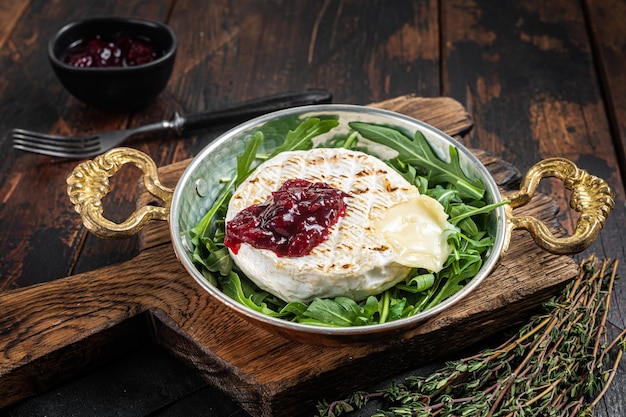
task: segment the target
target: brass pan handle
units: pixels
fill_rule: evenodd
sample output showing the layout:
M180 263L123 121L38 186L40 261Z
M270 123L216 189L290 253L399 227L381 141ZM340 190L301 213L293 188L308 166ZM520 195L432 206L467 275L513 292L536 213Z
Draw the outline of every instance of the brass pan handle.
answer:
M151 219L168 220L173 193L173 189L163 186L158 179L157 168L154 162L148 155L131 148L120 147L111 150L88 161L83 162L77 166L67 178L67 192L76 210L81 216L84 224L87 229L100 238L111 239L127 238L135 234ZM105 218L103 214L102 198L110 192L109 178L113 176L126 163L131 163L142 170L144 184L149 192L163 201L164 206L143 206L130 215L128 219L119 224Z
M559 254L571 254L581 252L593 243L604 226L607 217L614 206L614 194L605 181L577 167L572 161L562 158L549 158L538 163L531 167L522 180L519 191L505 198L510 200L510 204L507 208L507 236L510 237L511 231L517 228L528 230L538 246L552 253ZM525 205L532 199L541 178L554 177L563 181L565 189L571 190L570 207L580 213L574 233L570 236L564 237L555 237L544 223L531 216L517 217L512 216L512 209Z

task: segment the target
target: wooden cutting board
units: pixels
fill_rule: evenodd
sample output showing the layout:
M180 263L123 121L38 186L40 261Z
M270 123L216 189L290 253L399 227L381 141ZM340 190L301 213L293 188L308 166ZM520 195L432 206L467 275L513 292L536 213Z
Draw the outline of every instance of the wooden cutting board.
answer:
M142 252L131 261L0 295L0 408L41 392L60 382L85 371L146 334L174 355L197 369L208 382L231 397L252 416L312 415L317 400L353 392L447 354L458 351L527 319L538 306L577 274L577 265L571 257L551 255L537 248L527 232L515 231L510 248L495 271L473 293L444 313L432 318L411 332L386 343L332 347L306 345L287 340L254 327L210 298L185 271L174 256L166 223L155 223L142 232ZM372 105L406 114L429 123L452 135L468 132L472 122L460 103L448 98L422 98L405 96ZM474 151L504 190L510 190L519 178L518 170L482 151ZM556 223L557 204L545 195L539 195L527 206L516 211L517 215L531 215L547 221L557 234L563 233ZM189 160L159 169L161 181L166 184L175 184ZM153 199L139 187L138 205L149 203Z

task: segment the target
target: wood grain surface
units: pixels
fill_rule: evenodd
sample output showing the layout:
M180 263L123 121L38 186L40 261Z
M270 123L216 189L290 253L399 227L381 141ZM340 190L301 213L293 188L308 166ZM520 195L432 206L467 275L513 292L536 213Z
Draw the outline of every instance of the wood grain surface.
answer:
M272 93L311 87L330 89L336 103L367 104L402 96L447 97L461 104L474 125L460 140L473 149L481 149L523 172L539 160L555 156L567 157L591 173L607 180L617 195L617 205L595 245L574 258L578 261L594 253L603 258L624 258L625 252L624 225L626 221L625 198L626 96L624 89L626 3L619 0L571 0L507 2L496 0L322 0L318 1L250 0L204 2L197 0L136 0L97 2L32 0L0 1L0 215L0 292L10 293L79 275L130 261L141 253L141 238L120 242L103 241L87 234L67 199L64 179L76 163L13 151L8 134L15 127L72 135L133 126L168 118L175 111L186 113L209 110ZM97 332L79 344L87 347L83 356L74 350L46 363L58 363L58 369L73 368L82 376L0 411L13 417L36 415L194 416L227 415L240 417L249 415L206 382L167 353L155 355L152 329L162 322L150 311L132 312L109 332ZM135 113L104 112L82 104L68 94L54 76L46 57L47 42L56 30L72 19L105 14L150 18L169 24L180 38L175 70L166 89L150 106ZM189 159L229 126L219 126L181 138L145 137L126 143L149 154L161 168ZM111 218L122 219L135 208L137 172L131 169L121 172L105 208ZM598 417L626 416L626 368L623 360L613 384L594 412ZM559 206L556 219L563 230L572 231L576 220L567 207L568 196L556 182L544 181L540 190ZM609 315L610 331L626 327L626 281L619 280ZM60 374L33 366L31 380L41 384L37 392L57 381ZM15 336L12 328L0 328L0 340L8 346ZM620 262L619 274L626 274L626 263ZM409 365L407 371L418 371L422 367ZM105 363L100 367L87 367L87 363ZM135 361L146 366L133 368Z

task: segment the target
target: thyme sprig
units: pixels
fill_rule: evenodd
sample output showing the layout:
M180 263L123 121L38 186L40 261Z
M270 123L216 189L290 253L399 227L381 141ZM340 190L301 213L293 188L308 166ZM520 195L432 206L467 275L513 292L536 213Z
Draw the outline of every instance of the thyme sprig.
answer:
M484 417L547 416L592 416L592 410L602 397L613 379L626 345L626 329L608 343L606 324L618 262L605 260L598 269L596 258L592 256L580 265L579 274L561 293L544 304L545 313L534 317L519 330L518 334L494 349L487 349L473 356L449 362L439 370L427 376L408 376L402 383L392 382L389 387L373 392L357 392L347 398L331 402L322 401L317 405L321 417L336 417L363 407L373 398L380 398L386 409L380 409L372 417L409 416L479 416Z

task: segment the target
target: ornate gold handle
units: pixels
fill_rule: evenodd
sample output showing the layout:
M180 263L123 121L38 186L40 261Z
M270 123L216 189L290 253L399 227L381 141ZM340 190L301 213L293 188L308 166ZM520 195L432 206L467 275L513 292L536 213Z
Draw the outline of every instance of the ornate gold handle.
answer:
M614 206L614 194L606 182L599 178L589 174L584 170L578 168L572 161L562 158L551 158L542 161L531 167L522 180L519 191L505 198L511 201L507 209L507 234L509 238L513 229L520 228L528 230L538 246L552 253L559 254L571 254L583 251L592 244L605 224L608 215ZM530 201L541 179L547 177L554 177L563 181L564 187L571 191L570 207L580 213L574 233L570 236L560 238L553 235L545 224L533 217L513 217L512 209L525 205Z
M149 156L137 150L129 148L115 148L93 159L79 164L67 178L67 192L76 210L81 216L85 227L97 236L102 238L111 239L127 238L135 234L151 219L168 220L173 190L160 184L155 163ZM109 178L113 176L126 163L131 163L142 170L144 184L149 192L163 201L164 206L143 206L130 215L128 219L119 224L106 219L103 215L102 199L110 190Z

